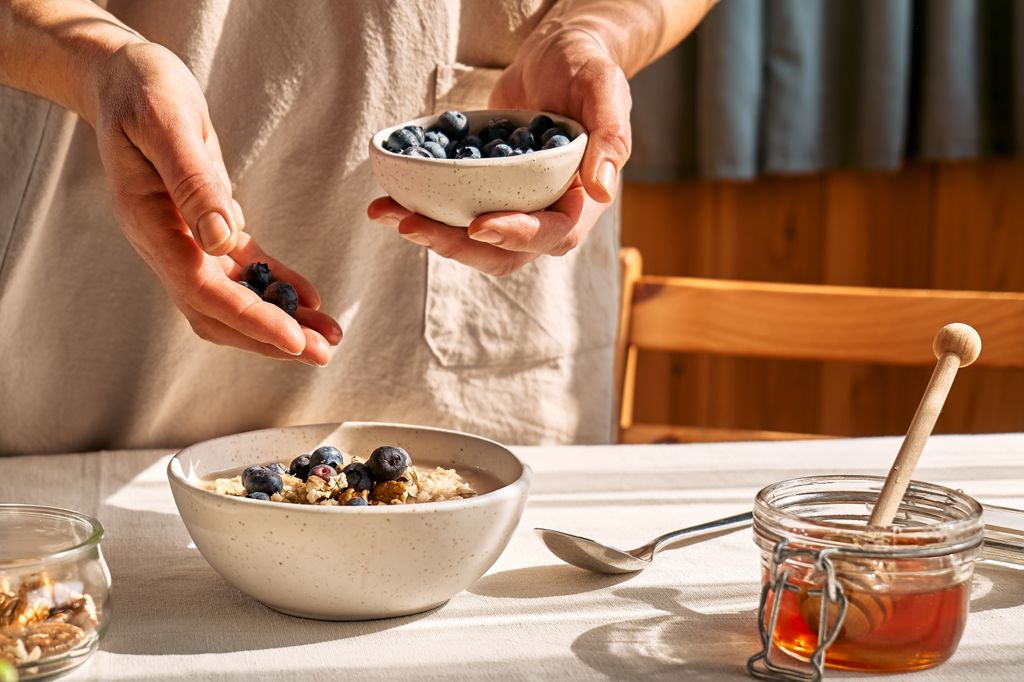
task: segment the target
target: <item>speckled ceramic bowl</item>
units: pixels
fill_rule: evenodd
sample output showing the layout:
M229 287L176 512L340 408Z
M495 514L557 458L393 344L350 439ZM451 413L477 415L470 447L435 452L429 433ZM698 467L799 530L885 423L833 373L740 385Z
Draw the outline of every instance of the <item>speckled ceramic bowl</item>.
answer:
M370 139L369 154L377 180L386 193L405 208L451 226L467 226L480 214L499 211L534 212L550 206L568 189L580 165L587 142L587 135L582 125L572 119L548 113L553 120L574 136L569 145L518 156L488 159L430 159L398 155L387 151L382 146L392 132L407 125L416 125L426 128L436 123L437 115L414 119L381 130ZM474 133L484 126L490 119L503 117L520 126L527 125L534 116L544 112L520 110L481 110L464 112Z
M527 499L531 470L505 447L483 438L439 429L391 424L353 422L268 429L219 438L188 447L170 459L168 476L177 508L195 544L209 564L228 582L275 610L296 616L327 620L360 620L409 615L441 605L483 575L504 549L518 523ZM416 462L440 463L458 469L479 470L499 480L500 488L466 500L389 506L327 507L265 502L216 494L203 489L204 480L257 463L286 462L298 454L310 452L321 444L332 444L346 453L366 455L384 443L405 448Z

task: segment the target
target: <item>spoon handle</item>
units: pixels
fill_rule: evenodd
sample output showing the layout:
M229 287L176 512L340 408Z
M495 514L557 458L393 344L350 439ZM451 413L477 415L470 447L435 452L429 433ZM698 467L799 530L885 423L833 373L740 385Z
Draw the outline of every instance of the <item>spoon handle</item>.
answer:
M652 540L648 545L652 555L669 545L679 540L693 536L724 533L750 526L752 522L752 511L704 523L667 533Z

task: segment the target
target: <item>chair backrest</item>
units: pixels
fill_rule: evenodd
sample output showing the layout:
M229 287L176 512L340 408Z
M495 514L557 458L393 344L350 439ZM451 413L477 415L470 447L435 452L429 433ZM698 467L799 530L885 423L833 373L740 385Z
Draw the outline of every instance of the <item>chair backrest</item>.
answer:
M620 254L622 278L622 303L616 364L620 401L620 440L634 440L623 435L632 428L637 351L642 349L787 359L862 362L899 365L932 365L935 361L930 344L938 329L951 322L964 322L977 329L984 343L978 366L1024 367L1024 293L905 289L758 282L643 275L641 254L635 248L623 248ZM761 437L784 437L791 434L766 433Z

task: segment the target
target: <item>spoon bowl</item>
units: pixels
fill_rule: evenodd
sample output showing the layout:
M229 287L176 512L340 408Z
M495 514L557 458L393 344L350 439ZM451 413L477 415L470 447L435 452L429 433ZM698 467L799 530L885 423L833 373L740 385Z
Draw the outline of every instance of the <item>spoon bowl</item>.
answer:
M750 526L752 522L752 512L747 512L666 533L637 548L625 551L603 544L591 539L551 529L534 528L551 552L568 564L593 572L607 574L637 573L651 564L655 555L662 549L687 545L729 533Z

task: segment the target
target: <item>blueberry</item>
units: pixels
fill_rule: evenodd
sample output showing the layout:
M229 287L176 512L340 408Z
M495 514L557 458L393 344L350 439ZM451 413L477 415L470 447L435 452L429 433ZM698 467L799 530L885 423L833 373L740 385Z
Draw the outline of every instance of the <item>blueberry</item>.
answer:
M302 454L291 461L289 468L289 473L294 476L304 480L308 477L308 473L310 466L310 455Z
M273 282L271 271L267 263L254 262L246 266L242 271L241 280L249 285L253 290L262 295L263 291Z
M542 114L533 118L529 123L528 128L533 135L538 139L542 136L544 132L556 125L552 119L546 115Z
M508 139L509 144L514 148L532 148L535 144L535 137L527 127L521 127L514 130L511 134Z
M558 126L554 126L543 133L540 137L540 144L543 146L553 137L557 135L563 136L568 138L568 134Z
M565 135L554 135L546 141L542 148L544 150L558 147L566 145L570 143L570 141Z
M265 501L270 501L270 496L263 492L256 491L246 496L250 499Z
M417 144L422 145L425 140L425 134L423 128L419 126L414 125L410 125L405 127L402 129L409 131L415 136Z
M337 473L334 468L326 464L320 464L311 467L308 472L307 481L314 477L318 477L327 482Z
M323 464L330 466L336 471L340 471L343 466L343 455L338 449L332 446L321 446L312 452L309 458L309 466L312 467Z
M267 466L268 469L278 474L279 475L283 475L289 472L279 463L275 462Z
M345 503L345 506L367 506L368 504L367 500L361 497L352 497L349 501Z
M294 316L298 306L298 296L293 286L285 282L272 282L266 289L263 294L263 300L273 304L280 308L290 315Z
M532 153L534 150L528 147L521 147L513 149L513 156L517 156Z
M283 487L281 476L265 467L260 467L253 470L247 469L250 472L247 478L243 477L243 484L247 494L261 492L269 496L281 491Z
M459 148L455 153L455 158L460 159L479 159L483 156L479 148L471 146Z
M427 150L420 146L416 146L407 148L400 153L403 155L424 158L434 158L430 151Z
M488 158L495 158L511 156L513 153L513 148L501 140L495 140L486 144L482 151L483 155Z
M497 118L489 121L487 125L480 134L481 139L486 143L496 139L507 140L514 130L516 126L506 119L502 118Z
M406 128L402 128L392 132L385 143L385 148L394 153L400 153L406 148L415 146L419 144L419 140L414 132Z
M469 135L463 139L455 141L455 148L460 149L466 147L475 147L479 149L483 147L483 142L478 136Z
M354 462L346 466L342 471L346 475L347 487L355 489L357 491L369 491L372 487L372 481L370 472L365 464Z
M433 158L443 159L447 159L447 154L444 148L436 142L425 142L421 148L427 150Z
M243 281L239 281L239 284L260 296L262 296L262 292L253 285L246 281L242 280Z
M445 149L452 141L442 132L432 128L425 133L425 142L433 142Z
M267 468L261 465L253 465L246 468L242 473L240 477L243 486L246 487L248 486L248 480L252 473L260 470L265 468Z
M411 458L404 449L393 446L382 446L374 450L368 459L366 464L374 481L379 482L394 480L402 476L411 464Z
M458 140L467 136L469 132L469 126L468 121L465 115L458 111L446 111L440 115L434 128L443 133L451 140Z

